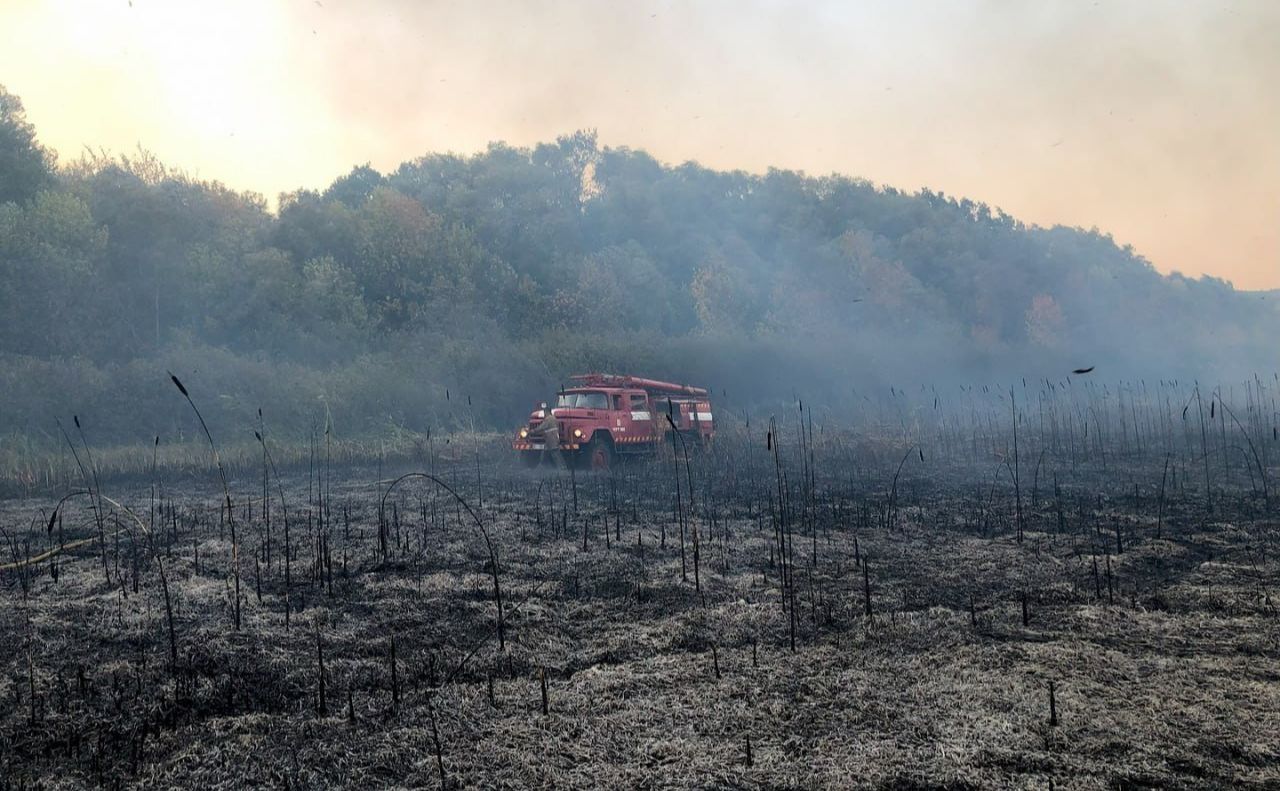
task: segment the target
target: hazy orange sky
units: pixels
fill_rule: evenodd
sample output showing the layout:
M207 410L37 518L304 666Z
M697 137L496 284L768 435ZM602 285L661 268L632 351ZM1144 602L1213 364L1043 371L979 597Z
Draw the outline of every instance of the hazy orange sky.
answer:
M1280 1L1021 2L1016 0L941 2L455 2L203 0L0 0L0 83L22 98L43 142L71 161L86 146L124 154L142 145L173 167L270 196L302 186L319 187L364 161L384 171L428 151L474 152L497 139L524 146L581 128L596 128L602 145L642 147L668 163L694 160L714 168L762 171L769 166L857 176L904 189L930 188L987 202L1031 223L1098 227L1148 257L1159 270L1220 276L1243 288L1280 288Z

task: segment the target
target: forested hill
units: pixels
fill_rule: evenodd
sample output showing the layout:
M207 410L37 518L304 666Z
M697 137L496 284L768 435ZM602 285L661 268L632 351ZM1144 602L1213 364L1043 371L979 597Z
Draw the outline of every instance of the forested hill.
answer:
M508 426L568 373L588 369L631 371L713 385L741 406L798 393L835 405L857 388L1053 376L1090 364L1111 381L1141 377L1244 376L1276 367L1277 299L1235 289L1220 280L1161 276L1142 258L1101 232L1030 226L981 203L925 191L912 195L852 178L772 171L763 176L660 163L641 151L600 146L592 134L578 133L527 150L496 143L477 155L428 154L385 174L359 166L324 189L283 194L274 213L262 198L170 171L149 156L91 157L57 167L39 144L15 97L0 97L0 435L52 436L54 416L91 417L100 437L127 442L170 430L183 413L163 377L170 368L202 395L215 425L245 427L261 405L279 426L301 431L328 408L337 428L350 434L423 429L457 419L444 390L470 398L479 423Z

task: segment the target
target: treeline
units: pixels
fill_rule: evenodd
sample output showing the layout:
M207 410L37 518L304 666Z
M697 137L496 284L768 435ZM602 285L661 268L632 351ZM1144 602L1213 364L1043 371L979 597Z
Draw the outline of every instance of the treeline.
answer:
M276 429L297 433L325 419L350 435L457 425L509 426L568 374L590 368L632 371L713 385L727 401L744 408L799 393L836 405L878 386L1059 375L1075 366L1098 365L1113 379L1146 376L1240 376L1274 365L1280 318L1274 303L1215 279L1160 276L1144 259L1097 231L1029 226L983 204L925 191L913 195L852 178L771 171L764 176L661 164L642 151L599 146L593 133L579 132L527 150L494 143L477 155L428 154L385 174L361 165L320 191L305 189L282 195L274 213L261 196L190 178L145 155L89 155L60 167L38 141L16 97L0 93L0 436L55 439L54 416L85 415L103 441L130 442L191 428L163 373L173 369L201 395L212 422L226 431L249 431L261 406Z

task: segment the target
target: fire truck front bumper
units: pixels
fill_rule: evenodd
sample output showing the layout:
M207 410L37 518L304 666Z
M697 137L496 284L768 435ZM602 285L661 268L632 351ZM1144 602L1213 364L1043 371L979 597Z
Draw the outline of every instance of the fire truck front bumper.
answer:
M538 441L532 441L525 439L516 439L512 445L513 449L517 451L533 451L540 452L545 450L546 446L544 442ZM582 446L578 443L561 443L559 447L564 451L578 450Z

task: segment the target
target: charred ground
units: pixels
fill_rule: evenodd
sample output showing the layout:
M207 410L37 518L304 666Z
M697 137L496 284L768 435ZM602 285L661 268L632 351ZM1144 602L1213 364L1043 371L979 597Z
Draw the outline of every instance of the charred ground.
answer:
M420 459L383 465L325 464L268 475L265 512L262 473L234 473L230 513L213 475L157 482L148 475L106 479L51 511L63 491L6 501L1 512L9 566L0 571L0 774L7 786L460 786L1039 787L1275 785L1280 733L1274 496L1262 433L1243 406L1238 432L1201 423L1153 400L1133 407L1122 437L1119 410L1083 401L1037 422L996 397L970 415L849 432L799 409L772 422L726 427L708 452L622 465L608 474L519 471L496 440L433 445ZM501 645L491 557L468 507L492 537L504 610ZM397 483L397 474L414 470L436 475ZM1068 415L1089 415L1088 438Z

